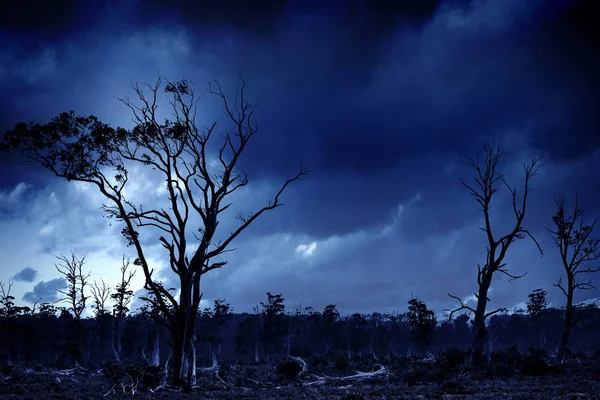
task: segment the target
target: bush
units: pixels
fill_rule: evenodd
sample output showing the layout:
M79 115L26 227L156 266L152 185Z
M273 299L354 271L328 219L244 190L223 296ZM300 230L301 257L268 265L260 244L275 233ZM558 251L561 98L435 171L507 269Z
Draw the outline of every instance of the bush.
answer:
M491 364L501 364L505 366L509 369L516 371L523 361L524 357L514 346L513 347L506 349L496 351L491 354Z
M276 373L278 381L289 381L297 378L302 370L301 364L300 366L298 362L291 360L287 360L278 364L276 368Z
M552 369L545 360L538 356L531 355L527 355L524 359L521 368L521 373L526 376L541 376L549 374L552 370Z
M449 349L439 354L440 363L442 367L448 370L453 370L466 363L469 356L469 352L453 348L454 349Z

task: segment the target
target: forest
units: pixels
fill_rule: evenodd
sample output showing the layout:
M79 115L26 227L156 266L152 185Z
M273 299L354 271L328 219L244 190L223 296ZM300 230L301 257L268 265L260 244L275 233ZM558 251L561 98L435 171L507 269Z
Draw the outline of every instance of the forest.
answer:
M0 390L1 398L102 398L134 395L173 397L174 393L214 398L453 398L591 398L600 394L599 309L594 301L576 302L576 293L594 288L591 276L600 270L600 241L595 230L600 217L588 218L577 196L557 196L552 228L547 228L557 248L543 249L524 223L532 184L543 165L541 155L523 164L521 184L509 183L503 172L504 147L494 140L485 144L480 152L465 158L473 176L459 181L482 213L482 230L487 242L476 270L475 305L471 305L456 293L448 293L458 306L439 316L427 307L426 299L412 298L403 313L341 314L333 303L318 311L307 304L286 308L284 295L275 289L257 302L254 312L237 314L226 299L216 299L210 308L202 308L201 276L227 266L231 243L261 216L280 208L287 187L298 184L312 172L303 165L283 183L263 207L233 216L238 225L226 233L218 224L230 211L232 194L248 185L252 177L241 168L239 159L258 129L254 119L255 106L245 100L245 79L232 102L217 81L207 91L221 103L230 131L213 140L217 121L203 129L196 126L196 95L188 81L167 82L163 89L172 106L174 119L159 122L156 114L162 79L153 86L133 84L139 103L119 98L132 112L136 126L132 129L114 128L93 117L64 112L47 123L19 123L5 134L0 151L19 152L63 180L86 183L106 199L101 212L119 226L133 257L123 255L119 283L114 287L94 279L85 266L85 254L58 255L56 269L66 282L58 303L36 303L31 307L21 306L11 294L11 281L0 284L0 355L3 365ZM506 259L514 243L524 239L562 262L565 279L558 277L554 285L564 295L565 305L549 307L545 288L534 289L527 299L512 299L527 304L527 310L488 309L493 276L504 275L513 280L524 277L509 270ZM136 178L130 171L133 164L151 170L165 182L164 200L156 204L140 204L145 198L129 198L126 186ZM147 253L148 243L162 245L167 266L176 275L177 287L169 287L158 279ZM512 206L508 230L502 233L492 221L493 203L502 189ZM143 295L136 296L143 305L139 310L130 310L134 294L131 279L140 271L144 278ZM91 305L93 317L84 313Z

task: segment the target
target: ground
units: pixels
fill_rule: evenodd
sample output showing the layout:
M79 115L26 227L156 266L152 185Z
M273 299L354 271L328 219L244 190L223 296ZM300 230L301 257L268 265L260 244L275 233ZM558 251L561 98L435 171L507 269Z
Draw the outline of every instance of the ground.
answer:
M140 374L140 368L109 366L99 370L76 368L61 370L27 369L23 367L6 368L0 377L0 399L7 400L44 399L255 399L342 399L350 400L369 399L554 399L600 399L600 371L597 358L575 359L563 364L553 365L540 359L518 357L510 353L500 356L489 365L478 369L470 369L463 360L438 358L425 360L401 358L389 358L378 365L373 361L370 366L366 358L350 361L331 360L325 363L323 357L312 359L306 366L308 370L300 372L289 361L283 361L278 365L240 365L221 367L218 376L212 370L200 374L197 387L190 393L182 393L166 386L161 387L153 393L149 389L161 385L155 376ZM362 366L362 375L352 368ZM137 388L132 397L132 382Z

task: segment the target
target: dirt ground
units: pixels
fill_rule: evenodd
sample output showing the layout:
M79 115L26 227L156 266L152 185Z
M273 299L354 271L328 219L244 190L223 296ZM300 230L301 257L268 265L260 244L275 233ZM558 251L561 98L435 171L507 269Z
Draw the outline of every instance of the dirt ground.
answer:
M258 399L342 399L346 400L377 399L521 399L525 400L548 399L600 399L600 370L595 360L579 361L569 364L554 366L543 363L517 365L506 359L478 370L469 369L462 362L455 365L440 361L426 363L401 360L389 360L389 366L360 365L362 374L357 365L345 365L343 371L339 364L327 363L328 367L321 366L316 362L308 363L309 370L300 372L275 366L237 366L222 367L217 375L214 371L199 374L197 387L189 394L161 384L161 379L135 369L122 367L106 367L100 370L77 368L69 370L53 370L13 368L0 374L0 400L69 399Z

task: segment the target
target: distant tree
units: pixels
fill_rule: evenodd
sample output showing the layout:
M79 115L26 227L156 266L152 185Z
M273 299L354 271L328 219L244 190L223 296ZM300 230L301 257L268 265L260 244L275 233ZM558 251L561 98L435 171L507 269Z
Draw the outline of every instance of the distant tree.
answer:
M30 307L23 307L17 306L14 302L15 298L11 294L13 283L9 281L6 285L3 281L0 281L0 340L5 343L8 350L8 357L7 361L8 365L12 365L12 355L16 352L21 340L21 335L14 334L19 330L17 318L18 316L30 311Z
M286 330L284 322L285 310L284 298L281 293L274 295L270 292L267 292L267 302L260 302L262 309L263 324L261 333L263 345L268 361L275 348L279 347L282 337Z
M369 344L370 334L369 320L365 314L358 313L354 313L345 317L346 327L345 333L346 337L347 355L350 359L352 352L362 353Z
M19 315L29 312L31 309L25 306L18 306L14 303L15 297L11 295L12 287L14 283L9 281L7 285L2 281L0 281L0 318L6 320L10 320L15 318Z
M510 274L504 262L508 249L515 240L524 238L528 236L534 241L542 255L542 250L537 241L523 226L530 186L530 181L537 173L541 165L541 158L533 158L530 164L524 164L525 181L523 194L520 201L517 196L517 189L509 185L504 178L504 174L499 171L499 164L504 152L503 148L497 144L493 143L484 145L483 161L478 151L476 158L467 157L468 164L475 172L475 185L470 185L461 179L461 183L475 199L480 206L483 213L485 226L480 228L487 236L486 260L484 266L478 265L477 281L479 288L475 296L477 300L477 306L473 308L464 304L460 297L449 294L449 296L459 301L460 307L450 312L450 319L455 312L465 309L474 314L474 330L472 360L473 365L478 365L485 360L484 355L487 340L485 319L503 310L502 308L486 313L487 304L490 300L488 294L494 273L499 272L505 274L512 280L520 278L527 274L517 275ZM491 219L491 203L494 196L500 189L500 184L506 187L512 196L512 207L515 221L514 226L508 233L498 238L494 235Z
M286 355L289 356L291 355L292 344L293 344L296 338L297 331L302 329L301 326L305 316L303 315L301 305L296 305L286 314L287 320L287 330L285 342Z
M527 305L527 309L533 328L538 332L539 336L540 343L540 347L544 348L546 343L545 334L543 326L543 321L544 311L547 309L548 305L546 298L547 292L543 289L535 289L528 295L529 299Z
M83 274L83 266L85 262L85 257L79 258L72 252L70 260L63 255L55 257L64 262L60 265L55 264L55 269L65 278L67 285L67 289L57 289L58 292L65 296L59 300L67 303L67 310L71 312L78 324L81 319L82 314L85 309L89 296L86 295L86 288L88 284L88 280L91 273Z
M95 280L91 286L91 290L93 303L92 308L95 308L95 312L96 319L108 313L106 306L108 300L110 295L110 287L102 279L100 284Z
M160 361L160 330L157 324L168 320L169 315L172 315L175 311L175 307L167 302L167 296L160 292L158 299L154 291L148 291L146 296L138 296L144 303L140 308L140 313L149 320L151 339L152 352L150 357L147 357L143 346L141 346L142 357L150 366L158 366ZM164 291L172 296L172 292L176 289L172 287L166 289L164 285L161 281L156 281L155 285L160 286ZM195 339L194 344L193 358L189 361L195 364L196 360L195 350L197 343ZM166 313L160 306L161 299L163 303L168 304ZM121 317L119 321L124 321L125 317Z
M589 225L584 222L584 211L576 195L572 213L568 216L565 211L565 195L556 199L557 211L553 218L555 229L548 229L559 251L561 261L567 277L566 287L561 276L554 286L559 288L566 298L564 327L557 355L559 359L563 359L566 351L571 331L578 321L574 317L574 312L583 306L574 304L574 294L576 290L587 290L595 288L590 277L586 282L578 279L581 274L588 274L600 271L597 261L600 260L600 239L595 234L596 225L600 219L600 215L596 215Z
M203 315L206 319L207 325L203 327L203 335L207 338L210 345L209 349L213 362L213 366L218 365L218 357L220 354L223 341L223 328L227 321L231 318L233 310L230 304L223 299L215 299L214 302L213 309L207 308L204 310Z
M110 286L102 279L100 284L95 280L91 286L91 291L93 303L92 307L94 311L97 327L96 341L98 345L94 346L100 353L104 363L107 357L110 353L112 347L111 344L111 316L106 304L110 296Z
M433 340L433 336L437 323L434 312L428 309L425 303L415 298L408 301L409 305L407 315L410 327L410 333L411 339L420 351L426 350Z
M334 342L336 338L339 333L339 330L337 326L340 316L339 312L334 304L331 304L326 306L322 314L321 325L321 335L324 341L325 349L325 353L328 353L332 347Z
M243 355L252 355L255 363L260 361L259 351L260 331L260 317L258 314L258 308L254 307L254 314L245 314L243 318L240 322L237 328L237 332L235 338L235 349L238 354Z
M122 258L122 264L120 270L121 273L120 280L116 287L114 292L109 297L114 301L113 310L113 352L116 360L120 361L121 357L122 339L125 319L129 311L129 307L134 293L131 289L131 281L135 275L135 271L130 271L130 258L123 255Z
M89 357L90 345L89 341L84 338L83 326L81 321L83 313L86 307L86 303L89 297L86 293L86 288L89 284L88 280L91 274L89 271L86 275L83 271L83 266L85 263L85 257L78 258L72 251L70 260L65 256L57 256L63 263L54 266L64 278L67 285L66 289L57 289L64 297L58 300L67 304L65 310L71 313L74 318L75 327L72 333L74 336L67 338L68 342L71 348L78 348L79 355L87 365ZM73 354L74 350L69 351Z
M466 338L469 342L469 346L471 344L473 335L473 331L472 326L469 325L470 318L468 314L461 314L455 318L453 322L454 324L454 328L453 330L458 343L458 347L463 348L465 347Z
M213 149L211 138L217 125L213 123L203 130L196 125L197 98L189 81L168 82L163 91L171 98L174 120L159 121L157 101L161 85L160 78L154 86L146 85L150 91L149 96L139 84L132 85L140 102L136 104L126 99L119 99L132 111L136 125L133 129L115 128L101 122L94 116L76 116L74 112L64 112L47 124L19 124L5 134L2 150L23 152L28 159L45 167L60 178L94 184L109 203L102 207L107 216L123 223L122 234L138 253L134 264L142 268L145 279L145 288L154 293L155 305L162 310L160 322L171 332L173 348L173 379L176 384L189 387L196 382L196 324L201 299L200 276L227 264L223 257L233 240L262 215L281 206L280 198L287 187L308 173L304 168L282 184L268 204L250 213L238 213L239 224L228 233L220 234L219 220L232 204L228 201L232 194L249 183L249 176L238 167L241 156L259 128L253 119L255 106L246 102L245 79L233 102L229 101L218 82L207 90L221 101L232 133L223 133L221 145ZM167 207L157 203L154 208L143 208L136 199L128 198L125 188L132 176L128 169L132 165L139 165L157 173L165 183ZM169 267L177 274L180 289L178 299L164 287L157 284L153 269L147 257L146 246L140 239L140 227L151 237L157 233L163 235L158 240L167 252ZM200 226L190 227L193 215L200 217ZM188 239L193 233L197 239L195 245Z

